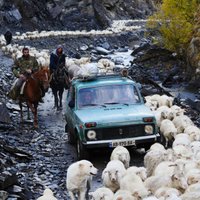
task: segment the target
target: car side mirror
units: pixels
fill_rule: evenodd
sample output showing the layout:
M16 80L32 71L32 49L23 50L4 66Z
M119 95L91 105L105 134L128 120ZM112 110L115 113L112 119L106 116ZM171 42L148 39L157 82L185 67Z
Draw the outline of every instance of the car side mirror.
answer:
M142 86L140 83L136 83L136 87L137 86L139 90L140 88L141 90Z
M70 100L68 104L68 105L70 108L74 108L75 106L75 101L74 100Z

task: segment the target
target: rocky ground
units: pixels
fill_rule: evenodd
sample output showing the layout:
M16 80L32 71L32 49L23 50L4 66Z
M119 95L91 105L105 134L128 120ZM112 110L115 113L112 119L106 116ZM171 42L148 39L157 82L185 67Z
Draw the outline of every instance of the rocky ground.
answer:
M23 127L19 122L19 107L6 97L6 93L9 89L13 80L11 69L14 60L0 53L0 70L1 74L0 81L0 110L1 114L0 121L0 171L1 175L0 184L0 188L7 191L9 195L9 200L16 200L20 199L29 200L36 199L42 192L45 186L49 186L54 191L57 198L62 200L69 199L67 193L65 185L66 172L69 165L76 160L76 156L75 149L67 143L67 135L64 131L64 110L58 111L53 108L53 99L50 89L45 98L45 103L39 106L39 129L35 131L32 127L32 122L27 120ZM180 67L181 63L171 53L152 45L150 38L144 38L144 30L142 29L132 33L128 32L112 37L65 37L59 38L39 39L34 41L21 41L20 44L34 46L38 49L46 48L52 49L59 44L63 45L67 56L74 57L89 55L94 60L111 55L100 55L99 52L95 52L95 47L100 46L110 51L113 50L117 52L123 51L126 52L129 48L133 49L133 60L132 65L129 69L130 75L136 80L143 84L143 89L142 91L144 95L156 93L168 93L177 95L176 102L186 108L187 113L198 126L200 125L198 91L188 93L184 97L182 91L178 91L181 85L184 89L187 83L184 77L184 73L180 73ZM91 157L91 160L99 170L98 176L94 180L94 185L93 189L101 184L100 178L102 170L105 166L110 154L107 151L103 152L94 152ZM143 153L132 150L131 153L132 159L131 163L138 166L143 165ZM123 64L123 59L119 57L113 61L118 65ZM189 94L193 97L188 100ZM176 86L175 92L172 88Z

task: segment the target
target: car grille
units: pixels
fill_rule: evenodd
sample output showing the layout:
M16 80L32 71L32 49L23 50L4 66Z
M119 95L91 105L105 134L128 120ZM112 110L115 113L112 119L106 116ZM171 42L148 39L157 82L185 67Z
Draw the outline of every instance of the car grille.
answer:
M95 130L97 134L97 140L102 140L117 139L130 138L132 137L145 136L146 134L144 130L144 125L132 125L130 126L117 127L107 128L97 129Z

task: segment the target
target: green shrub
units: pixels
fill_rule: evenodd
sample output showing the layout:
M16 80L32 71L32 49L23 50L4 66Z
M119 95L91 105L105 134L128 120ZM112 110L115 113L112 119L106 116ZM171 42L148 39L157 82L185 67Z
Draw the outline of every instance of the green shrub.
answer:
M149 19L149 23L148 21L147 25L149 28L158 29L160 34L161 34L161 41L160 41L165 47L166 48L172 51L177 53L179 56L183 56L185 53L193 34L193 32L195 25L195 17L198 10L199 2L198 0L163 0L162 4L158 7L158 11L152 16Z

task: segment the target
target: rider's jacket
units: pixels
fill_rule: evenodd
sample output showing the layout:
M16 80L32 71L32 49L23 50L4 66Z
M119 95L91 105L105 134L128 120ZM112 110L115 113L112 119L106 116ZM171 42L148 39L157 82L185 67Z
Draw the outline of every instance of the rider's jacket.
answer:
M39 69L38 63L35 57L31 56L25 57L23 56L21 57L17 60L15 61L15 65L12 70L14 75L17 77L19 77L19 74L25 74L27 69L31 69L33 73Z

